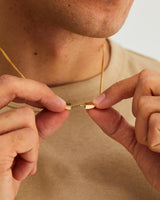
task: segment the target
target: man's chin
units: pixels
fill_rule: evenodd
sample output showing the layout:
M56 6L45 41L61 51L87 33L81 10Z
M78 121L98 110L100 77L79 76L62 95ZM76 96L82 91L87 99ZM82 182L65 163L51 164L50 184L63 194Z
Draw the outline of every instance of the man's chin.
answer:
M116 28L112 27L113 28L103 27L98 29L94 27L92 28L83 28L74 26L74 28L72 27L73 28L67 27L65 27L66 30L78 35L89 37L96 38L107 38L112 36L118 32L121 28L121 26L117 28L116 26Z

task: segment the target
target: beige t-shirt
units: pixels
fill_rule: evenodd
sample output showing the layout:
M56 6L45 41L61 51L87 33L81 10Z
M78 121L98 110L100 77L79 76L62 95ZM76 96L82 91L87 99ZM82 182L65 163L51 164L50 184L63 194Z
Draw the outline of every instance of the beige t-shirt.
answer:
M142 174L135 161L126 149L103 133L101 129L90 119L85 110L79 107L72 110L68 119L58 131L40 145L40 149L37 173L33 176L27 178L22 184L16 200L75 200L143 200L160 200L160 193L151 187ZM124 49L112 41L110 41L111 49L111 58L110 63L104 74L104 89L106 89L111 85L119 80L124 79L137 73L146 68L152 69L156 71L160 71L160 63L154 60L130 51ZM52 88L55 93L73 104L78 104L90 101L98 95L99 87L100 75L85 81L65 85ZM130 123L134 125L134 118L132 114L132 98L119 103L115 107ZM12 102L0 112L10 109L15 108L22 105ZM40 112L36 107L35 112Z

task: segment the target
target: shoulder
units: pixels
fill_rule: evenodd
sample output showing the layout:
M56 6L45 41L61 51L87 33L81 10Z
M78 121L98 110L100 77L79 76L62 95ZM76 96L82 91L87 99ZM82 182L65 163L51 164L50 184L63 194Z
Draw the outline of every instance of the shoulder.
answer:
M124 49L126 56L126 57L128 61L131 65L132 66L138 65L140 70L147 69L153 70L159 72L160 72L160 62L155 59L152 58L141 54L130 50Z
M114 65L114 66L118 66L116 71L120 70L120 74L121 78L122 78L136 74L145 69L149 69L155 71L160 72L160 62L154 59L136 52L123 48L123 47L112 40L109 40L109 41L111 48L111 60Z

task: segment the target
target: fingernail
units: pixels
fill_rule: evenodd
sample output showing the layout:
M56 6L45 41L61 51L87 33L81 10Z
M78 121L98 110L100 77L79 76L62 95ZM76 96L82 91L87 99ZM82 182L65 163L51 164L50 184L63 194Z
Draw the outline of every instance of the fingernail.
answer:
M101 94L96 98L93 100L93 103L96 105L101 104L99 103L103 103L102 102L105 98L105 94L103 93Z
M61 104L66 105L66 103L61 97L57 96L57 98Z

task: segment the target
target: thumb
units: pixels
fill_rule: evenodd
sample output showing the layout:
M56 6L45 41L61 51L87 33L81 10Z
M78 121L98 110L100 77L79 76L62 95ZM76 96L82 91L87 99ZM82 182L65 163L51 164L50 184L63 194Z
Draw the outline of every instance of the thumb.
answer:
M62 112L57 112L59 113L49 111L45 109L36 115L36 123L39 134L40 140L40 142L46 139L54 133L64 122L68 117L69 116L69 112L70 111L66 110Z
M96 107L101 109L108 108L121 101L121 100L129 98L134 96L135 90L138 82L139 76L139 74L137 74L131 77L120 81L114 84L107 89L102 93L95 99L94 98L93 103Z
M133 127L125 120L123 116L118 113L115 109L111 108L107 109L99 110L101 109L95 109L87 110L88 114L106 134L124 146L129 152L133 154L134 148L137 142L135 136L134 127Z

